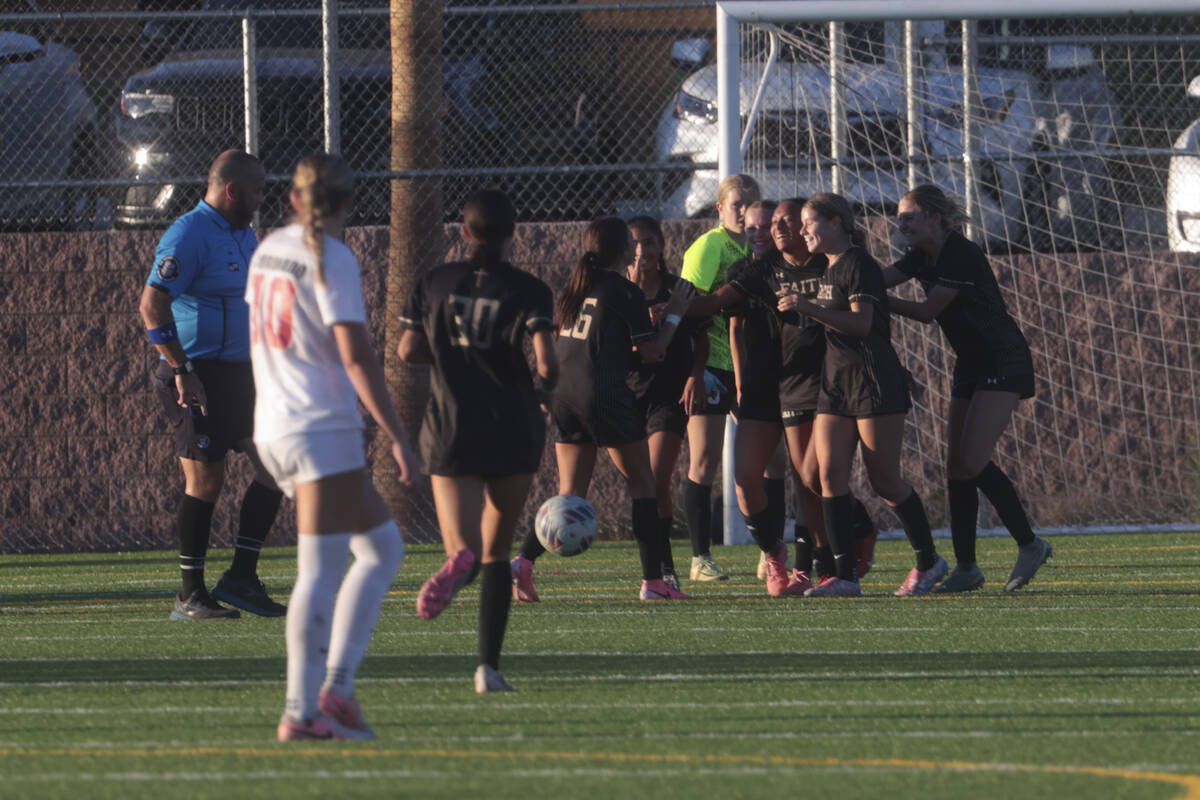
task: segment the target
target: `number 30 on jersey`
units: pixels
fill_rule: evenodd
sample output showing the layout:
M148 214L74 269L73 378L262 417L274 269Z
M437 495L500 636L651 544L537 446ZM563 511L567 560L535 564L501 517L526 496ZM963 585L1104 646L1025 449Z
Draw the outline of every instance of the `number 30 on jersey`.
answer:
M260 271L250 275L249 292L251 347L256 346L265 340L266 345L274 349L286 349L292 341L296 287L292 281L282 276L268 276Z
M447 300L450 312L449 317L451 340L453 344L465 348L489 349L492 344L500 302L492 298L450 295Z

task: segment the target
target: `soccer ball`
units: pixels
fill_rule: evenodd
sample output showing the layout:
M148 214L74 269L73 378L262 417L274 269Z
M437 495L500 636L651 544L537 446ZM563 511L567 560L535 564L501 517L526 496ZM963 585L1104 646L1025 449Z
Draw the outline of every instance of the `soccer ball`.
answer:
M548 550L562 556L575 556L587 550L596 538L598 526L597 514L591 504L584 498L572 495L557 495L545 501L536 514L534 525L535 532L541 544Z

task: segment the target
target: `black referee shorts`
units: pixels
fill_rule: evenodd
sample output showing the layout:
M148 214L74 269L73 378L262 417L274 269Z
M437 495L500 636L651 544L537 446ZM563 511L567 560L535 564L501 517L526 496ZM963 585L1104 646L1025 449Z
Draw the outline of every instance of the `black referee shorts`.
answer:
M220 462L229 450L242 451L241 443L252 438L255 397L252 369L250 362L236 363L205 359L192 359L197 375L203 384L207 400L207 415L201 415L199 408L183 408L178 405L175 378L171 367L164 361L160 361L153 376L155 390L174 435L175 454L180 458L209 463Z

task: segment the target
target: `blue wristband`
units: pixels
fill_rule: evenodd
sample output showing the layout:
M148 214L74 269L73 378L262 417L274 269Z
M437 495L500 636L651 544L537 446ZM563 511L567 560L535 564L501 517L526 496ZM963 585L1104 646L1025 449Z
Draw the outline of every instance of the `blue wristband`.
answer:
M155 344L165 344L178 340L178 333L175 323L173 322L167 324L147 331L150 341Z

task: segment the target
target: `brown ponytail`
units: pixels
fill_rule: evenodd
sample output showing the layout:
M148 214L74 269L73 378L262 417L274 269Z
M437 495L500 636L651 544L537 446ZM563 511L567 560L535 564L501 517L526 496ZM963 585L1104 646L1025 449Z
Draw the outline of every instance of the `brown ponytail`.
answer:
M475 266L484 267L499 263L503 260L504 247L515 233L516 212L509 197L501 191L493 189L475 191L467 200L463 212L465 226L470 235L470 243L468 247L468 262Z
M626 223L618 217L604 217L591 222L584 234L584 251L571 274L566 285L559 293L556 304L556 324L560 330L574 326L585 298L592 287L595 271L603 269L612 269L622 266L629 248L630 236Z

